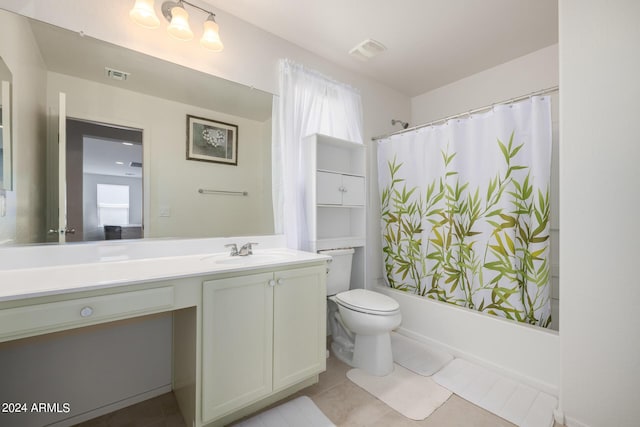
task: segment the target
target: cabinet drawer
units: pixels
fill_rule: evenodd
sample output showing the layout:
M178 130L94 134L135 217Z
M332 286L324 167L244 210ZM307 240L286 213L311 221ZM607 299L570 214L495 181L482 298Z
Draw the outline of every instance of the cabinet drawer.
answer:
M107 320L152 312L172 307L174 298L173 287L169 286L161 288L127 292L122 293L27 306L0 310L0 337L19 335L25 335L40 330L63 329L98 323L103 320Z

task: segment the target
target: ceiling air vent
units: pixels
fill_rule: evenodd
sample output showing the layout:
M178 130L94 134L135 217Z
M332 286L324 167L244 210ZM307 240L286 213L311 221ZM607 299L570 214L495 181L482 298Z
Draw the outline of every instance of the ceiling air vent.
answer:
M142 163L140 162L130 162L129 165L131 167L141 168L142 167Z
M386 50L385 46L379 42L371 39L366 39L357 45L349 51L349 54L362 61L367 61L375 56L376 56Z
M106 76L112 79L120 81L126 81L130 74L130 73L123 71L116 70L108 67L105 67L105 72Z

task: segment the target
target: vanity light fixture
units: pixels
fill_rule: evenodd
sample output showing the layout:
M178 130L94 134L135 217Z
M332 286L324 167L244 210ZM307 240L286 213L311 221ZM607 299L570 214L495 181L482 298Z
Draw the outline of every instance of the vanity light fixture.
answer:
M154 11L154 0L136 0L134 6L129 13L129 16L137 23L143 27L152 29L157 28L160 24L160 22Z
M222 51L224 47L219 34L219 27L215 20L215 14L212 12L184 0L173 1L169 0L162 3L161 10L163 15L170 24L167 28L168 33L177 39L184 41L190 41L194 36L189 24L189 15L184 6L185 4L208 14L203 26L203 34L200 40L201 45L206 48L216 52ZM160 24L154 10L154 0L136 0L134 6L129 15L138 24L146 28L156 28Z
M188 14L186 10L184 9L182 1L177 2L179 3L169 2L164 2L162 8L164 16L171 22L167 28L167 32L171 35L179 40L188 41L193 38L193 33L189 25ZM165 10L165 7L170 8L168 14Z
M204 24L204 30L203 35L200 42L204 47L216 52L222 51L224 47L219 35L219 27L215 20L214 14L210 13L207 19Z

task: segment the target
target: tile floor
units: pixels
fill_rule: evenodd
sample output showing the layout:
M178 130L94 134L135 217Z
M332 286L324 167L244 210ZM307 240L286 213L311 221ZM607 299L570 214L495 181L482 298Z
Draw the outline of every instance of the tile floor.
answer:
M320 375L320 382L291 396L287 400L303 395L309 396L328 418L338 426L360 427L396 427L422 426L441 427L493 427L512 426L514 425L462 399L454 394L443 405L423 421L414 421L406 418L351 382L346 376L349 367L334 357L327 359L327 371ZM173 393L168 393L155 398L94 419L78 425L84 427L161 427L186 427L178 411ZM556 423L554 427L562 427Z
M78 426L89 427L186 427L173 393L167 393L154 398L144 401L122 409L93 419L76 425Z

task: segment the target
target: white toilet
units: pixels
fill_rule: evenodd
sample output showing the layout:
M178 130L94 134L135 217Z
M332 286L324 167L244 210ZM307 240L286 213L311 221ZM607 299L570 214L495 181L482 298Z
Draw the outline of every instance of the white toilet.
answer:
M393 371L393 363L390 336L391 331L401 324L401 315L399 305L394 299L376 292L362 289L349 290L353 249L352 248L318 251L332 257L327 278L328 312L329 327L332 333L332 351L343 362L377 376L385 376Z

